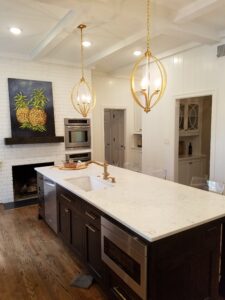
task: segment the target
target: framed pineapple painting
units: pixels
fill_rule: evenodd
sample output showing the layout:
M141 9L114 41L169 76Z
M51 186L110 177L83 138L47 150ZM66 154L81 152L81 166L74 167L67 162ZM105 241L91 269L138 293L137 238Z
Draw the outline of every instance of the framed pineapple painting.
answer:
M12 135L14 137L55 136L54 110L53 105L52 83L50 82L9 78L8 81L10 108Z

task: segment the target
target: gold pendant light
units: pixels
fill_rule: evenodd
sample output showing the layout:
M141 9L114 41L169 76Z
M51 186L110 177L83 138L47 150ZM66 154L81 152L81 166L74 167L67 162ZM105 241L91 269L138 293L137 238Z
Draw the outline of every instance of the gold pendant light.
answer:
M83 59L84 61L83 48L83 31L86 27L86 25L82 24L81 24L76 28L80 29L81 35L81 68L82 72L81 77L78 83L73 87L71 95L71 99L74 109L84 117L86 118L89 112L94 109L96 103L96 99L95 94L92 90L90 86L84 76L84 64Z
M166 72L162 63L156 57L152 55L150 48L150 0L147 0L147 49L145 53L135 64L132 71L131 78L131 91L134 99L139 106L143 108L146 113L150 112L153 107L157 104L163 95L165 91L166 87L167 77Z

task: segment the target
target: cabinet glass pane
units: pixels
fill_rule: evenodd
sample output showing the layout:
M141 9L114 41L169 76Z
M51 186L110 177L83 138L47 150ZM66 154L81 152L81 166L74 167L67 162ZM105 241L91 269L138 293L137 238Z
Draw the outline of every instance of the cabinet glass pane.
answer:
M180 108L179 119L179 128L180 130L184 130L184 122L185 110L185 106L184 104L180 104Z
M199 119L198 121L199 111L199 105L197 104L191 104L189 105L188 106L188 130L197 130L198 128L198 123Z

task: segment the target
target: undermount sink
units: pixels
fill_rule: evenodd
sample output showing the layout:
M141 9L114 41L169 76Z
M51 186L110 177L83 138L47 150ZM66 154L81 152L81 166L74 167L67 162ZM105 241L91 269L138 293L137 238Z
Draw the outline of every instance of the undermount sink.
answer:
M64 179L68 182L74 185L87 192L90 191L94 191L102 189L104 189L114 186L109 182L104 182L100 179L97 178L93 176L84 176L80 177Z

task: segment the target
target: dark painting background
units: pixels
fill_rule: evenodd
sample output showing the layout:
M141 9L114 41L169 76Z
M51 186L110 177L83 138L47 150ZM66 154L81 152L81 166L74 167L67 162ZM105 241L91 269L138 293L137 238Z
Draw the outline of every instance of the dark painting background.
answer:
M30 80L18 79L8 78L9 99L10 103L11 128L12 132L12 137L16 138L17 137L32 137L51 136L55 136L55 132L54 111L53 102L52 83L50 82ZM48 100L45 110L47 114L46 132L35 132L31 130L27 129L21 129L19 124L16 118L15 101L14 97L15 97L17 93L21 92L25 95L30 99L34 89L41 89L41 88L45 90L45 94Z

